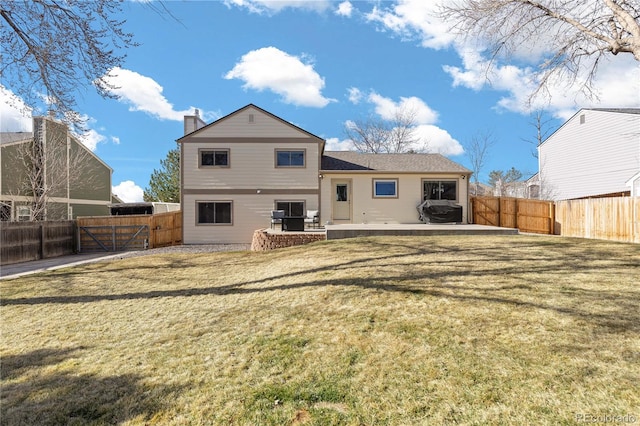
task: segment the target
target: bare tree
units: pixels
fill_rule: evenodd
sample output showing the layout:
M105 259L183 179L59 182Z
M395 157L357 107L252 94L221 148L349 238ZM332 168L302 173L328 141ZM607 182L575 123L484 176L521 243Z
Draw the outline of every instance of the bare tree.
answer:
M580 82L585 93L593 95L591 88L600 60L609 54L629 53L640 62L640 4L635 0L463 0L455 2L444 2L440 12L442 17L453 26L454 30L470 40L488 41L490 54L493 60L502 55L509 56L518 51L523 43L535 44L540 41L548 44L544 46L549 53L540 63L538 87L534 94L547 87L553 76L567 79L571 83Z
M479 176L486 163L491 147L495 145L496 141L492 132L487 130L487 131L478 132L473 135L465 147L465 151L470 162L475 184L474 195L478 195L479 181Z
M82 187L91 192L105 190L106 181L91 166L95 160L91 152L75 138L70 136L66 124L39 118L34 120L34 130L33 139L16 145L16 149L12 150L9 161L16 165L16 174L12 177L13 187L10 195L26 201L30 208L32 221L66 219L68 211L64 201L72 198L72 192Z
M125 57L122 53L126 48L135 46L131 34L124 31L124 21L116 17L121 14L122 1L102 0L27 0L21 1L1 1L0 6L0 42L2 46L0 77L4 86L10 89L30 107L41 103L43 96L60 117L71 123L81 123L82 119L74 110L78 89L85 89L93 85L101 96L111 97L109 84L103 79L108 71L121 65Z
M416 119L417 111L411 108L398 108L391 120L387 120L371 117L363 121L350 121L345 125L344 130L347 138L351 140L356 150L360 152L373 153L403 153L421 151L426 151L428 147L428 142L420 139L416 132Z
M531 126L535 128L536 133L534 138L523 138L524 141L533 145L534 147L531 152L533 157L537 159L538 157L538 148L547 138L552 132L550 124L553 120L550 118L545 117L543 110L536 110L531 116L531 120L530 122Z

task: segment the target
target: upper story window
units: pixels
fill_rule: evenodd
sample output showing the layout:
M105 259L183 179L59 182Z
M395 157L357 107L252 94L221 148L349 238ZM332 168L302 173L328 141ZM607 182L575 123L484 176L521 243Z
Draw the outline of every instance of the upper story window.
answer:
M199 152L199 167L230 167L230 160L229 149L220 149L214 150L200 149Z
M306 154L305 150L286 150L276 149L276 167L305 167L305 158Z
M453 180L452 181L438 180L423 180L423 200L457 200L457 181Z
M398 179L373 179L373 198L398 198Z

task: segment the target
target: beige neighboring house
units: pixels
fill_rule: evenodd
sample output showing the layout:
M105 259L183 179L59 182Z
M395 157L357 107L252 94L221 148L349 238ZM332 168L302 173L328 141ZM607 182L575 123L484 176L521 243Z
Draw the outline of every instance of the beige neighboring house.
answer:
M467 223L468 189L467 184L471 171L438 154L363 154L351 152L324 152L325 140L251 104L209 124L204 123L197 115L185 117L184 136L178 139L181 155L181 208L183 212L183 240L185 244L230 243L250 243L255 230L269 227L272 210L285 210L287 215L300 216L311 210L319 211L320 223L420 223L416 207L425 198L454 200L463 207L463 218Z
M112 193L112 169L84 145L71 133L66 125L49 117L33 117L33 132L1 132L0 137L0 220L5 221L56 220L69 220L81 216L109 215L109 204L119 201ZM39 196L41 201L34 203L34 198ZM41 149L33 151L34 146ZM33 195L37 190L41 193Z

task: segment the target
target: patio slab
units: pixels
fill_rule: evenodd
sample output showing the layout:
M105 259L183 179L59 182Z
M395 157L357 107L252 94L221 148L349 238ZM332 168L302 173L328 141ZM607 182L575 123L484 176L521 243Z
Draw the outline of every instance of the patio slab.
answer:
M428 224L418 223L416 224L351 224L325 225L327 240L371 236L418 236L441 235L514 235L518 234L518 229L497 227L473 224Z

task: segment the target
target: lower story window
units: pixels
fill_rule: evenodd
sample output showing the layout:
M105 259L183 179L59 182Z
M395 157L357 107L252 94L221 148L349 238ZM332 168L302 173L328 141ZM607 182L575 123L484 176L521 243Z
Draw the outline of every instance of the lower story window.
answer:
M197 202L197 224L225 224L229 225L232 224L232 201L216 201L214 202Z
M457 200L457 181L433 180L425 180L423 183L423 200Z
M276 210L284 210L286 216L305 216L305 201L276 201Z
M17 212L17 220L20 221L32 221L31 208L27 206L19 206L16 208Z
M398 180L396 179L373 179L373 194L374 198L397 198L398 196L397 188Z
M12 208L11 201L5 202L0 201L0 221L10 221L12 217Z

